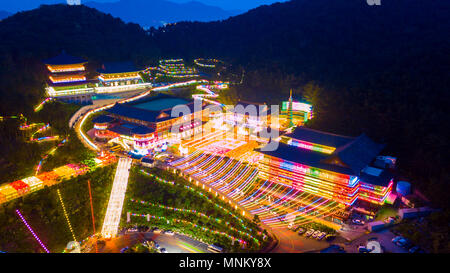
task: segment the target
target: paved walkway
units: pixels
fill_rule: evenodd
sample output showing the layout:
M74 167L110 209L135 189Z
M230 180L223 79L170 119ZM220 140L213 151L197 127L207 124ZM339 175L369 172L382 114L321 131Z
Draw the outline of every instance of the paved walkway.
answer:
M108 205L101 233L104 238L108 238L115 237L117 234L125 196L127 185L128 184L129 170L131 166L132 160L131 158L127 158L123 157L125 158L120 158L118 164Z

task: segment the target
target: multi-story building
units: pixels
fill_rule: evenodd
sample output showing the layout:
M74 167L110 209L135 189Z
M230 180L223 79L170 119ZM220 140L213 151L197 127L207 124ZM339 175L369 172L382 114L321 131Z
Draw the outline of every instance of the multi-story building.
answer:
M209 112L204 102L200 101L188 100L172 96L161 94L145 98L129 103L117 103L111 108L104 110L109 114L100 116L93 120L95 131L95 136L102 139L113 139L118 138L131 148L138 151L144 155L150 149L163 143L177 143L183 138L187 138L202 133L202 126L209 118ZM176 106L182 106L185 110L189 110L189 113L182 113L180 116L172 117L172 109Z
M288 101L283 101L281 106L279 118L280 120L280 124L284 127L302 126L304 123L313 118L313 108L311 104L303 101L295 101L292 96L292 90Z
M374 142L370 138L363 134L358 137L349 137L322 132L302 127L298 127L291 133L282 137L286 143L280 142L277 150L271 151L258 150L262 155L259 165L259 174L260 178L278 183L286 187L293 188L320 196L347 205L351 205L358 199L381 205L392 190L393 176L389 170L375 168L370 165L385 146Z
M98 82L96 88L96 93L104 93L125 91L135 89L144 88L152 85L149 83L144 83L144 82L140 75L141 69L137 68L132 62L112 62L108 63L103 63L102 68L97 70L100 74L98 77Z
M64 98L67 100L75 99L81 102L90 102L90 94L94 93L94 89L90 87L86 75L86 60L82 58L72 56L67 54L63 51L60 55L43 61L43 62L47 67L49 74L47 84L47 96L52 97Z

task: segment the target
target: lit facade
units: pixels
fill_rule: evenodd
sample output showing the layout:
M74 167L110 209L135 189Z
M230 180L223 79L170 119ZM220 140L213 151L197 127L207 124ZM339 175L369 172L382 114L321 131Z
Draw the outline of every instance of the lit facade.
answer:
M262 140L258 137L258 133L269 127L278 128L278 124L277 120L272 120L271 113L271 109L266 104L262 104L242 101L240 101L231 109L227 109L223 117L223 121L219 120L218 124L225 124L226 128L234 131L235 138L244 138L247 140Z
M365 135L354 138L325 133L298 126L293 133L284 136L286 143L279 143L278 149L274 151L258 151L263 155L258 164L260 178L292 188L320 196L350 206L358 199L379 205L383 204L392 189L393 177L389 171L368 166L385 146L373 142Z
M152 85L149 83L145 83L140 75L142 70L137 68L130 62L114 62L112 63L107 63L103 64L101 69L97 70L100 73L98 77L98 82L95 89L97 93L104 93L125 91L135 89L144 88Z
M313 118L313 108L311 104L306 102L298 101L293 100L292 95L292 90L288 101L283 101L281 107L280 114L279 119L280 117L280 124L286 127L301 126L309 120Z
M209 119L209 113L208 109L204 107L205 103L198 101L200 109L195 109L194 102L171 96L159 94L153 97L148 97L132 103L118 104L111 108L106 110L108 116L100 116L93 120L95 132L95 136L100 139L114 140L119 141L130 149L139 154L145 155L152 149L165 143L178 143L182 140L202 133L203 124ZM188 107L193 112L177 117L171 117L172 107L180 104Z
M72 96L82 94L88 94L94 92L93 88L89 87L89 82L86 77L86 67L87 61L81 58L68 55L64 51L60 55L43 61L49 72L47 84L47 95L50 97Z

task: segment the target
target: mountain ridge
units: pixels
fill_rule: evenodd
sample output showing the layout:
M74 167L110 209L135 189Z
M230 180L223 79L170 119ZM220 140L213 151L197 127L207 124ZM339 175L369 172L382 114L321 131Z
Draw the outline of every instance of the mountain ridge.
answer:
M13 15L13 14L7 11L1 10L0 11L0 20L1 20L10 16Z
M154 0L150 2L143 0L121 0L117 2L103 3L92 1L90 1L83 4L89 7L94 8L105 13L109 13L114 16L120 18L126 22L130 22L137 23L144 27L157 27L165 24L166 23L175 23L179 21L215 21L225 19L233 15L233 13L214 6L206 5L198 1L191 1L184 3L179 3L163 0Z

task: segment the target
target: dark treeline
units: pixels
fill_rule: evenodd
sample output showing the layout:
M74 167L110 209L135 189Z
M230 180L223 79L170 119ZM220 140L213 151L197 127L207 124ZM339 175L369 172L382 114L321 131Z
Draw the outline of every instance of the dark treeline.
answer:
M445 0L428 1L416 0L383 1L382 6L368 6L364 0L299 0L260 7L227 20L207 23L183 22L146 32L137 25L124 23L120 20L86 7L43 6L39 9L14 15L0 22L0 83L0 112L4 114L27 110L43 96L45 69L40 61L65 49L68 53L90 59L92 68L102 61L132 60L139 64L148 64L165 57L191 59L199 57L212 57L222 59L245 70L244 84L234 89L240 98L257 101L278 102L287 98L291 87L297 96L304 95L315 104L316 117L308 126L337 133L356 136L363 132L376 140L388 144L385 152L398 157L402 174L416 184L440 206L448 207L449 160L448 145L449 101L450 49L449 28L450 2Z

